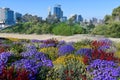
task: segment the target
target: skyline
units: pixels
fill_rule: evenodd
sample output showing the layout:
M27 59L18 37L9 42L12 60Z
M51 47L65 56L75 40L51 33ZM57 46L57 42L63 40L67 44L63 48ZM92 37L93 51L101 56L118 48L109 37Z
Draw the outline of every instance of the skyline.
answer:
M23 15L27 13L34 15L39 15L37 16L43 17L44 20L47 16L48 14L48 9L50 6L52 10L51 11L53 14L53 8L55 4L60 4L64 14L63 15L68 17L73 14L75 14L82 15L84 19L89 19L93 17L95 17L99 19L103 19L106 14L111 14L113 9L119 6L120 6L120 1L116 1L110 0L111 1L103 0L98 1L94 0L90 1L91 0L77 0L73 1L65 0L66 1L62 0L48 0L44 1L46 0L39 1L25 0L26 1L22 0L19 1L15 0L10 0L12 1L6 0L0 0L0 7L7 7L16 12L22 13Z

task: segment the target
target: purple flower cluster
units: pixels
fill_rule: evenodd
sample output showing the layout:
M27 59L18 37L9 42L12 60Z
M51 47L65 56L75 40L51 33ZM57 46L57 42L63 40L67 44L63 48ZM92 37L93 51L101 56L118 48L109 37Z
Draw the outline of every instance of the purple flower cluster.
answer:
M40 43L44 41L42 40L32 39L31 42L34 43Z
M60 47L58 51L59 52L58 55L61 56L66 54L73 53L75 49L73 46L69 45L64 45Z
M106 51L108 49L110 49L110 46L101 46L97 49L99 50Z
M107 50L112 49L113 54L116 50L115 46L114 46L112 41L108 39L104 38L106 39L101 39L97 41L103 45L99 46L98 50L106 51Z
M112 62L114 61L109 61L97 59L95 60L91 63L90 64L87 68L88 72L92 75L93 75L94 79L93 77L93 80L117 80L118 77L120 77L120 68L117 63Z
M28 51L24 52L21 53L22 57L32 57L36 52L37 54L37 50L35 46L27 46L27 50Z
M7 63L9 55L10 57L11 55L11 53L9 52L2 52L0 55L0 61L2 61L5 65Z
M102 38L104 39L100 39L99 42L104 43L103 46L107 46L106 45L110 46L114 43L112 41L106 38Z
M59 41L59 43L57 45L58 48L66 44L67 43L63 40L61 41Z
M43 66L49 67L53 67L52 61L47 58L44 53L38 52L36 48L34 47L36 46L28 46L28 48L26 52L21 53L21 54L23 58L23 59L20 60L13 63L12 66L16 66L14 67L18 69L20 68L24 68L29 71L34 72L34 74L37 74L39 68Z
M92 49L88 48L81 48L83 49L79 49L75 54L83 56L91 56L92 52Z
M9 57L11 56L11 53L9 52L2 52L0 55L0 73L1 73L4 66L4 64L5 66L7 62Z

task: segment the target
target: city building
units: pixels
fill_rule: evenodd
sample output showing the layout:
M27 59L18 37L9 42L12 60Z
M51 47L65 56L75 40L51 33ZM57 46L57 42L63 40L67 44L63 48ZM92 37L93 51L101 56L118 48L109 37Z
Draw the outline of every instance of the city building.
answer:
M92 23L95 25L99 24L98 23L98 19L96 18L92 18Z
M48 11L48 15L46 19L47 22L49 23L53 23L57 20L57 16L51 14L51 8L49 6Z
M22 14L21 14L17 12L15 14L15 21L16 23L22 21Z
M66 22L67 21L67 17L65 16L64 16L59 20L62 22Z
M83 22L83 18L82 15L78 15L78 20L76 21L80 22Z
M54 15L59 19L63 17L63 11L61 9L61 5L56 5L55 4L54 9L53 15Z
M103 19L99 19L99 24L104 24L104 20Z
M1 24L3 28L5 26L14 25L15 24L14 15L14 11L13 11L8 8L0 8L0 26Z

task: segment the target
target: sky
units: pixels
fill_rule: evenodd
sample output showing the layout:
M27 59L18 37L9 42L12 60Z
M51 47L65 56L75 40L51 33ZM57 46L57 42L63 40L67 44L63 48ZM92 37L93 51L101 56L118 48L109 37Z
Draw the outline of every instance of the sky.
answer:
M33 15L37 15L41 17L43 17L43 19L47 17L48 13L48 7L51 7L52 10L51 10L53 13L53 8L55 5L56 4L60 4L63 11L64 16L65 16L69 17L70 15L75 14L82 15L84 19L89 19L93 17L95 17L99 19L103 19L106 14L111 14L113 9L119 6L120 6L120 0L0 0L0 7L7 7L16 12L18 12L24 14L28 13Z

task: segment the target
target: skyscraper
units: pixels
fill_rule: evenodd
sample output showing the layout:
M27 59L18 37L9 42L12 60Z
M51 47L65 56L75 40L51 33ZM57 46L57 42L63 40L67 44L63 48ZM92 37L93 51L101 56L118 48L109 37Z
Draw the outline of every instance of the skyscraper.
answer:
M17 22L22 21L22 14L21 14L17 12L15 14L15 21Z
M78 15L78 22L83 22L83 17L80 15Z
M11 25L15 24L14 15L14 11L13 11L8 8L0 8L0 23L3 24L7 25Z
M63 11L61 9L61 5L55 5L53 14L59 19L63 17Z

